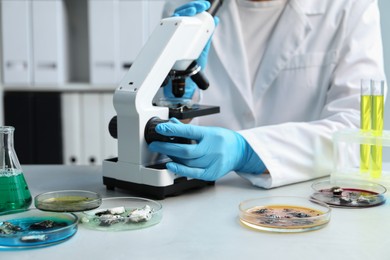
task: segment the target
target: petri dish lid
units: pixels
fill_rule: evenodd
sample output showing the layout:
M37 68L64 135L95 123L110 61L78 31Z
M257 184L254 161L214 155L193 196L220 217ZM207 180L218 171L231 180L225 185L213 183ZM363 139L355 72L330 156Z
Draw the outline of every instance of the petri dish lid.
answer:
M386 200L384 195L387 190L385 187L377 183L365 181L351 180L322 180L312 184L312 188L314 192L311 197L314 199L321 201L333 207L346 208L362 208L378 206L384 204Z
M159 223L162 218L162 206L159 202L145 198L135 197L113 197L109 198L103 198L101 206L97 209L83 212L79 214L81 225L89 229L104 231L120 231L141 229L150 227Z
M252 229L263 231L284 233L301 232L316 230L322 228L327 225L330 220L331 208L324 203L313 199L300 197L280 196L276 196L274 197L265 197L246 200L239 204L239 217L241 224Z
M56 191L44 193L36 196L34 200L35 207L39 209L44 211L59 212L80 212L97 208L101 205L102 201L101 196L97 193L89 191L79 190L62 190L60 191Z
M24 211L11 211L0 214L0 250L13 250L35 248L51 246L61 243L71 238L77 231L78 217L72 213L66 213L46 212L35 209L31 209Z

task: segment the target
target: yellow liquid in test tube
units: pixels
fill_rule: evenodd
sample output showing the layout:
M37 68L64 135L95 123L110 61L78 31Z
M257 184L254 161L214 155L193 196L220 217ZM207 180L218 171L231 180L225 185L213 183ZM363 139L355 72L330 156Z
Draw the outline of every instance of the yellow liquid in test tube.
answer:
M371 112L372 102L371 95L362 95L361 98L361 129L363 133L366 132L366 133L370 132L371 128ZM361 144L360 147L360 171L363 172L369 172L370 166L370 162L371 156L370 158L371 145L365 144Z
M382 95L373 95L372 100L372 128L374 136L381 136L382 134L384 123L384 97L382 91ZM371 177L376 178L380 178L382 171L382 144L376 144L371 147L371 155L372 159L371 172Z

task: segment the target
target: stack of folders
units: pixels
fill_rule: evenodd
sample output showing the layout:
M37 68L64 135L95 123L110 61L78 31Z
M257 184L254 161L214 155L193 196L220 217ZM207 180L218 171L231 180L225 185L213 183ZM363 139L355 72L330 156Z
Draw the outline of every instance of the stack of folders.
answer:
M117 145L116 140L109 135L108 128L108 123L115 114L111 93L64 93L62 96L62 109L63 141L63 163L69 165L100 165L105 158L117 157Z
M33 85L63 84L67 79L67 59L66 18L64 4L63 0L53 0L49 1L43 0L20 0L16 1L12 0L2 0L1 12L3 61L3 81L4 85L30 86Z

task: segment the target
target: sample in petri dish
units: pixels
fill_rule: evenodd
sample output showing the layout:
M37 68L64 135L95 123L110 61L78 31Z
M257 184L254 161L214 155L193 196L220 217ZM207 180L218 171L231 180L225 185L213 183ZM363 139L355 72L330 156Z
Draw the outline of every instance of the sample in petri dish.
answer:
M363 208L377 206L384 204L386 199L384 195L386 191L385 187L376 183L359 181L349 180L326 180L324 181L319 181L312 184L312 188L315 190L311 197L327 204L332 207L351 208Z
M315 230L322 228L327 225L330 220L331 210L329 206L316 200L300 197L277 196L275 197L266 197L247 200L240 203L239 208L239 215L240 221L244 226L263 231L276 232L303 232Z
M82 225L90 229L105 231L116 231L133 230L150 227L159 223L162 218L162 205L158 202L149 199L136 197L114 197L110 198L103 198L101 206L97 209L80 213L79 215Z
M159 106L170 107L168 108L175 109L181 109L179 108L187 109L191 109L193 103L192 99L176 98L159 98L156 103Z
M63 190L61 191L56 191L44 193L37 196L34 198L35 207L39 209L44 211L59 212L80 212L97 208L101 205L102 201L101 196L97 193L88 191L78 190Z
M0 250L37 248L50 246L61 243L71 238L77 231L78 217L72 213L66 213L46 212L35 209L30 209L25 211L13 211L5 212L0 215Z

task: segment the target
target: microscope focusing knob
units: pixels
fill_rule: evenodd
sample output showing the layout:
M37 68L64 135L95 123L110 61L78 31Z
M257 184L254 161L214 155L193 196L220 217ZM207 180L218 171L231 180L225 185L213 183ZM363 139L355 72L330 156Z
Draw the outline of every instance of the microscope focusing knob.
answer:
M154 141L171 142L175 143L190 144L192 140L188 139L179 137L170 137L161 135L156 132L155 129L156 125L162 123L169 122L169 120L163 120L157 117L152 117L148 122L145 127L144 136L145 139L148 144ZM116 139L118 138L117 129L117 116L114 116L110 121L108 127L109 132L112 137Z
M117 116L114 116L110 121L108 125L108 129L111 136L116 139L118 138L117 129Z
M165 123L170 121L168 120L163 120L157 117L152 117L147 123L145 127L144 136L147 143L149 144L154 141L168 142L175 143L190 144L192 140L180 137L176 137L172 136L170 137L159 134L155 131L156 126L161 123Z

